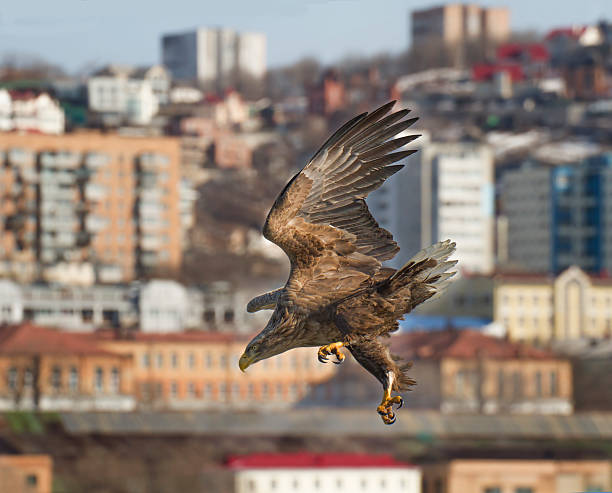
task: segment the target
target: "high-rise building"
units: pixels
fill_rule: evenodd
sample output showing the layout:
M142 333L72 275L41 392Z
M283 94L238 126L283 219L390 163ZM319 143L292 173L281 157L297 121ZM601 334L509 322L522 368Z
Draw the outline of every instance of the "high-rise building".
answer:
M442 240L451 239L457 243L456 257L461 268L469 272L488 273L494 269L494 191L493 154L488 146L471 143L429 143L425 134L409 146L420 143L421 149L405 161L406 167L369 196L368 203L374 216L381 226L391 231L402 249L390 265L398 268L420 249Z
M98 280L109 282L127 281L158 268L178 269L181 262L180 159L180 142L173 138L142 138L86 132L57 136L5 134L0 142L0 161L3 166L2 181L4 186L2 190L3 207L0 211L3 227L0 257L4 275L23 280L30 280L43 277L46 271L59 265L90 264L95 268Z
M412 28L411 32L413 48L420 48L428 46L434 49L445 47L455 50L455 62L461 64L463 53L457 49L462 48L469 43L477 43L485 49L492 45L506 41L510 35L509 10L504 7L481 7L477 5L465 4L447 4L442 6L421 10L411 11Z
M214 28L199 28L193 31L163 35L162 40L162 61L176 79L196 81L218 89L225 89L240 82L243 76L261 79L266 71L266 40L265 35L258 33L238 33L230 29Z
M612 272L612 213L606 199L612 195L612 152L588 157L579 162L567 164L545 164L534 161L525 162L521 168L504 173L501 182L500 200L503 214L507 223L507 249L508 263L513 267L530 271L558 273L574 264L591 273Z

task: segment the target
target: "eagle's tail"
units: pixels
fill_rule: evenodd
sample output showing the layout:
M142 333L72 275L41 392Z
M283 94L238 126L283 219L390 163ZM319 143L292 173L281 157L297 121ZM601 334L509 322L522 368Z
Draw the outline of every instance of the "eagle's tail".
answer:
M393 274L389 279L388 289L396 295L400 294L404 288L408 288L410 299L409 311L421 303L441 293L450 283L452 277L457 273L452 269L458 261L448 259L455 250L456 243L446 240L435 244L420 251L413 257L400 269Z

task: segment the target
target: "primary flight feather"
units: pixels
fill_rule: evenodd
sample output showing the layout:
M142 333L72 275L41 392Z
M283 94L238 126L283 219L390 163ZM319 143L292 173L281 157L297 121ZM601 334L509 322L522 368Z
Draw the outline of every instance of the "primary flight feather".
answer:
M340 363L345 357L338 349L345 346L359 363L379 380L383 387L383 399L377 410L386 424L395 422L394 403L401 407L402 399L390 393L408 389L415 382L406 374L410 364L397 362L378 338L398 329L398 320L416 306L442 290L455 272L449 271L457 262L448 260L456 245L449 240L438 243L418 253L400 270L383 267L381 262L393 258L399 249L391 234L379 226L364 201L368 194L382 185L384 181L402 168L402 164L395 164L417 150L399 150L420 135L397 137L416 122L417 118L404 119L409 110L390 112L395 102L390 102L370 113L364 113L347 122L328 139L303 169L292 178L278 196L267 217L263 230L264 237L281 247L291 261L290 275L284 287L254 298L247 306L249 313L266 308L274 311L267 325L247 346L239 362L242 371L254 363L297 347L319 346L319 360L325 362L332 353Z

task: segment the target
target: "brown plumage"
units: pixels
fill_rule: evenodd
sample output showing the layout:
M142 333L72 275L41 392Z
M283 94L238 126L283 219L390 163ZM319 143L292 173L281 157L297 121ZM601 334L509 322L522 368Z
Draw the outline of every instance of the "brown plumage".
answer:
M359 363L381 381L388 401L391 391L407 390L414 382L406 375L409 365L395 360L378 338L398 329L398 320L416 306L443 289L454 272L447 272L456 262L447 260L454 250L454 244L447 240L420 252L399 270L382 267L381 262L393 258L399 249L391 234L379 226L370 213L364 198L404 166L393 164L417 151L396 151L415 139L418 135L394 138L413 124L418 118L405 119L408 109L388 114L395 103L391 102L370 113L357 116L334 133L309 162L284 188L270 210L263 229L264 236L284 250L291 262L291 271L285 287L253 299L247 306L249 312L271 308L275 309L268 324L248 345L240 361L241 368L296 347L323 346L342 341ZM387 424L395 420L388 406L387 420L382 410L378 409Z

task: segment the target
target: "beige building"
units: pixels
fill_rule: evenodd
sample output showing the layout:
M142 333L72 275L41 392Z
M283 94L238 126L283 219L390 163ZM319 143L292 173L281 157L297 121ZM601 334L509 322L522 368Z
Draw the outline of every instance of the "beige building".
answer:
M108 351L83 336L28 324L0 326L0 410L37 409L43 411L79 411L94 410L129 411L134 408L134 399L132 395L132 361L130 356Z
M106 349L114 353L132 356L134 364L132 372L135 396L141 407L185 409L222 408L229 406L236 408L288 407L306 395L311 386L329 379L336 369L335 365L323 365L317 360L316 348L299 348L257 363L244 373L239 370L238 360L248 342L246 338L227 334L204 332L187 332L176 334L152 334L136 333L127 338L117 338L113 332L98 332L92 336Z
M573 412L572 395L572 369L569 359L556 356L550 352L488 336L472 330L443 330L445 331L413 332L394 336L392 346L393 352L415 363L409 373L419 383L407 400L407 405L420 408L438 409L444 413L529 414L569 414Z
M47 455L17 455L8 454L6 455L0 455L0 491L8 493L52 493L52 458Z
M542 275L500 275L496 277L494 292L494 320L505 328L507 335L514 340L542 342L586 338L603 338L612 334L612 279L589 276L577 267L571 267L555 278Z
M0 213L4 229L0 243L0 270L2 275L25 281L41 278L58 276L58 266L69 270L71 266L89 264L94 269L98 280L104 282L127 281L158 268L177 269L181 262L180 170L180 140L165 137L143 138L85 132L59 136L6 134L0 141L0 161L3 165Z
M423 476L421 493L574 493L584 491L609 491L611 470L609 461L599 460L575 460L567 461L537 460L457 459L441 463L424 465L422 469Z

